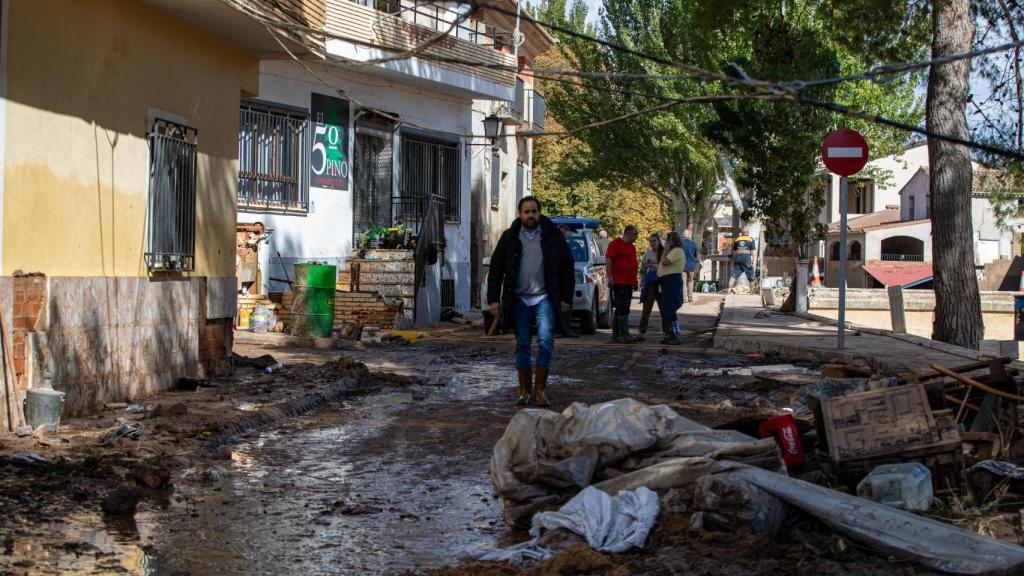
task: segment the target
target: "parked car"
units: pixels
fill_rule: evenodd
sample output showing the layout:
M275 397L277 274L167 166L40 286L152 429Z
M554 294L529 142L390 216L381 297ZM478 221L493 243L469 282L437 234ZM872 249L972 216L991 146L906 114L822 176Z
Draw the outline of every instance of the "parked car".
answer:
M601 222L594 219L563 216L558 216L550 218L556 225L567 224L574 230L567 240L574 260L575 276L575 288L571 317L579 321L580 334L595 334L597 327L609 329L611 320L611 305L604 251L594 228ZM480 296L483 309L483 320L485 333L489 331L494 319L487 308L487 279L485 275L481 288ZM487 269L490 264L490 257L485 257L481 263Z

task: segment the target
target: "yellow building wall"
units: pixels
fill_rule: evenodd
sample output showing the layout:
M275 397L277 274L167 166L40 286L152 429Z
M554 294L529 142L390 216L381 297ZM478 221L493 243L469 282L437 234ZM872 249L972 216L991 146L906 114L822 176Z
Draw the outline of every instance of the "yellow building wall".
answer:
M50 276L147 276L144 260L148 191L148 149L146 137L151 110L176 115L198 131L195 276L234 277L239 97L258 92L258 62L252 57L170 15L133 0L11 0L9 10L6 127L3 212L3 273L40 271Z

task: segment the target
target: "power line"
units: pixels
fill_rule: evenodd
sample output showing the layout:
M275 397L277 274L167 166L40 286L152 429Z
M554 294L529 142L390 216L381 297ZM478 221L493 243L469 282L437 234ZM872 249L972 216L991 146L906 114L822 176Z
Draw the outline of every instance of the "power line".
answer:
M782 89L793 90L799 92L809 88L840 83L857 80L868 80L874 82L885 82L878 79L883 76L898 74L903 74L937 65L964 60L969 60L994 53L1007 51L1024 46L1024 41L1018 41L978 50L926 60L895 63L880 65L861 73L810 81L800 80L776 82L775 85Z
M1018 160L1024 160L1024 156L1021 152L1000 148L950 135L934 132L920 127L861 111L839 104L804 98L792 100L797 104L810 106L861 119L874 123L888 126L923 135L929 138L961 145L993 154Z

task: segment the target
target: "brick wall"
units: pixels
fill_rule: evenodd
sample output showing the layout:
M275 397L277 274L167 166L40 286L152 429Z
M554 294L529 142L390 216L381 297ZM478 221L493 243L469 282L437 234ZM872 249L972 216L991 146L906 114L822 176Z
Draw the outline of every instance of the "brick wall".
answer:
M339 325L343 323L356 323L366 326L377 326L383 329L393 329L399 311L398 308L387 303L383 297L376 293L366 292L336 292L335 303L335 324Z
M45 276L39 275L14 277L13 282L13 294L14 298L13 313L12 345L13 365L18 390L23 390L27 388L27 359L29 354L28 333L34 331L45 330L45 309L47 297L47 280Z

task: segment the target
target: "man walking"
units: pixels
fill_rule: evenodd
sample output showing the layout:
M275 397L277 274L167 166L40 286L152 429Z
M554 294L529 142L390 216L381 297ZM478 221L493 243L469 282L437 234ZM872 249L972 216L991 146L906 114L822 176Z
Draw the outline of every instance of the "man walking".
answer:
M518 405L548 406L545 389L554 349L554 332L558 314L571 310L575 281L573 260L564 236L548 218L541 215L541 202L533 196L525 196L518 203L518 218L502 235L492 255L489 273L487 298L491 313L503 329L514 327L516 336L516 362L519 384ZM535 323L537 328L538 353L536 359L536 378L534 381L531 363L532 330Z
M684 231L683 249L686 259L684 267L685 287L686 298L687 302L693 302L693 298L698 259L698 246L692 239L692 234L690 230Z
M610 270L612 298L614 307L613 332L612 341L616 343L629 343L643 341L642 337L629 335L629 315L633 289L637 288L639 270L636 252L634 244L638 236L637 226L627 225L620 237L613 240L609 245L606 252L607 265Z
M730 289L735 287L737 279L742 275L746 275L752 294L754 291L753 281L754 283L753 253L755 249L755 244L753 238L749 235L749 231L747 227L742 227L740 234L733 243L733 257L734 261L732 273L729 285Z

